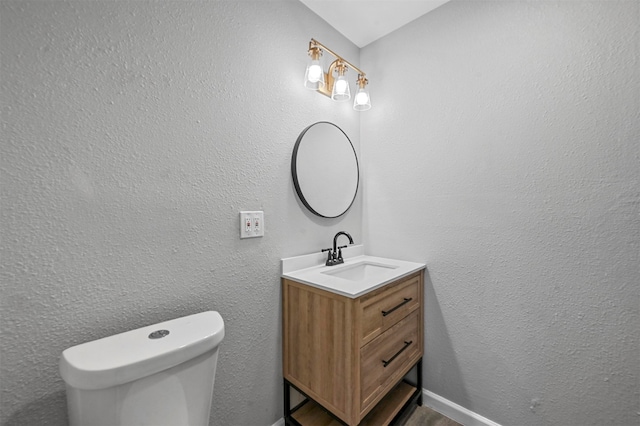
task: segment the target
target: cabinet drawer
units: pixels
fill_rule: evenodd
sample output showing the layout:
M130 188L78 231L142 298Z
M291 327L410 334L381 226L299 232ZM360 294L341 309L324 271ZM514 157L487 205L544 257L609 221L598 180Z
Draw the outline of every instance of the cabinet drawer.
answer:
M413 275L385 290L370 297L363 299L360 305L361 313L361 325L360 344L363 345L369 342L398 322L420 306L420 275Z
M365 409L379 396L386 392L399 380L421 355L422 351L422 340L419 333L420 328L420 311L417 310L393 326L361 349L361 372L360 376L361 386L361 407Z

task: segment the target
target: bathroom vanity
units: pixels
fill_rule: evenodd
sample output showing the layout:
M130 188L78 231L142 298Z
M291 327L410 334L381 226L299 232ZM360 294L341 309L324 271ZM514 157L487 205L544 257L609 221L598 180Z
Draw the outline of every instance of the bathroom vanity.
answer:
M353 246L345 250L345 263L337 266L325 266L323 256L315 254L282 260L283 320L283 373L285 384L285 420L287 424L386 425L396 418L410 405L416 402L421 405L423 340L423 296L424 264L367 256L362 246ZM290 388L296 389L303 397L302 402L291 408ZM404 378L414 368L418 379L412 383Z

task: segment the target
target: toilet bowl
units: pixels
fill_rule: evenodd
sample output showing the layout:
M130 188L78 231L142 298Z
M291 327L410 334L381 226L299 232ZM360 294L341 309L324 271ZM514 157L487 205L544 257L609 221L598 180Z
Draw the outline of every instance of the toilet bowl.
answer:
M208 311L148 326L75 346L63 351L60 361L60 373L66 384L68 413L71 426L109 426L124 425L173 426L178 425L201 426L208 425L210 413L219 346L224 337L224 321L218 312Z

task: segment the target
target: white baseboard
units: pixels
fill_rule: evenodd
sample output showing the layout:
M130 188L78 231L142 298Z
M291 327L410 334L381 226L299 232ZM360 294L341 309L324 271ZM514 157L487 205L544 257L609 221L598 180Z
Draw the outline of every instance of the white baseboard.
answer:
M486 418L451 401L423 388L423 404L440 413L465 426L501 426L501 425ZM281 418L271 426L284 426L285 424L284 418Z
M453 402L441 396L427 390L423 388L423 404L440 413L465 426L500 426L499 424Z

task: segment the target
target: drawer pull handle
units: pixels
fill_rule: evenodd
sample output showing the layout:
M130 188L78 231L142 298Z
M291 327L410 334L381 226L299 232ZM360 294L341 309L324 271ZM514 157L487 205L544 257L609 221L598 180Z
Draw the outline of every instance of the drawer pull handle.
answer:
M395 354L391 357L388 361L382 360L383 366L385 368L397 357L414 342L410 341L404 341L404 346Z
M404 305L412 300L412 298L404 298L402 302L396 306L387 311L382 311L382 315L385 316L386 316L394 311L398 309Z

